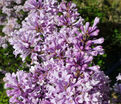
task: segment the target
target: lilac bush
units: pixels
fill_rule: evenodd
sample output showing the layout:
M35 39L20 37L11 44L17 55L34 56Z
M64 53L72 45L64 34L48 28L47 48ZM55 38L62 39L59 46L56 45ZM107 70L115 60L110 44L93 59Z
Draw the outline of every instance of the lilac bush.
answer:
M5 87L7 94L10 98L10 104L110 104L110 100L109 96L110 92L109 79L100 69L100 67L92 62L94 57L98 55L103 55L104 51L101 45L104 41L102 37L98 39L95 37L98 36L99 30L97 26L100 18L96 17L92 26L91 26L89 22L85 22L83 18L79 14L75 4L71 2L67 2L63 0L60 4L57 0L27 0L24 5L24 11L28 11L28 15L22 23L21 29L16 29L11 32L8 40L14 49L13 53L15 56L20 55L23 61L24 62L28 56L31 60L29 72L19 70L15 73L6 73L4 79ZM13 27L17 25L15 22Z

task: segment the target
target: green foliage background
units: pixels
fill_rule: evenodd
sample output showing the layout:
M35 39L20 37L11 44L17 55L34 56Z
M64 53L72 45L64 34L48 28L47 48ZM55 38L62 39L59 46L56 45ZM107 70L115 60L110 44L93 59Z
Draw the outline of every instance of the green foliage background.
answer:
M108 74L112 81L112 85L115 81L115 77L121 72L121 67L120 62L118 66L119 67L115 67L121 58L121 0L66 0L68 1L72 1L77 4L78 9L80 14L85 20L86 21L93 23L93 21L95 17L99 17L100 19L99 30L100 28L100 33L99 37L104 37L105 41L103 45L105 52L106 53L102 56L95 57L94 62L96 64L100 65L102 70L106 72L106 74ZM21 58L17 57L16 59L14 55L13 54L13 48L8 43L8 48L5 49L1 48L0 49L0 70L4 70L8 72L16 72L17 70L18 69L23 70L27 70L27 68L25 65L25 63L22 63ZM4 76L1 72L0 75L0 104L8 104L8 98L3 87L3 83L2 79ZM0 35L4 35L2 32L2 26L0 26ZM112 73L108 73L108 72L112 67L114 67L114 71L113 69ZM1 10L0 12L0 16L4 14L1 14ZM27 59L29 63L29 61L31 60Z

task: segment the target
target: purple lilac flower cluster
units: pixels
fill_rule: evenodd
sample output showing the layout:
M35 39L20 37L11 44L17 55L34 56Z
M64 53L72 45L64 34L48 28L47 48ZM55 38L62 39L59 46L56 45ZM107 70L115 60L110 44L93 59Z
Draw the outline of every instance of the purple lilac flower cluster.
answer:
M29 72L21 71L17 71L17 73L7 73L4 79L5 85L6 90L7 88L7 94L10 98L10 103L12 104L16 103L17 104L110 104L109 99L109 80L107 76L101 71L99 66L92 63L94 56L101 55L104 53L102 46L99 44L102 44L104 40L103 38L95 39L99 32L97 25L99 23L99 19L100 18L96 17L92 26L87 22L85 23L83 19L79 14L77 10L76 5L70 2L65 2L64 0L60 3L55 0L26 0L24 7L26 11L29 11L28 16L22 23L22 27L18 30L11 33L11 37L9 40L10 44L13 45L15 56L20 55L23 61L25 61L26 57L30 56L32 63Z

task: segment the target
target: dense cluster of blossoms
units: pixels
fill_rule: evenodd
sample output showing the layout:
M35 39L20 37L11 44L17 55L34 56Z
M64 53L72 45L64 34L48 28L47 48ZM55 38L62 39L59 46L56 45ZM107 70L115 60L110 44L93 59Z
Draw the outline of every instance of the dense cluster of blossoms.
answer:
M83 19L79 14L77 10L76 5L70 2L68 3L64 1L60 3L55 0L27 0L24 6L25 10L29 12L28 15L22 23L22 27L18 30L16 30L10 34L11 36L9 39L10 44L13 45L15 56L20 55L23 61L25 61L26 57L30 57L32 62L31 63L31 67L29 72L21 71L17 71L17 73L7 73L4 78L5 86L7 90L7 94L10 98L10 103L12 104L16 103L17 104L110 104L109 99L109 80L107 76L101 71L99 66L92 63L94 56L101 55L103 54L103 49L101 45L104 40L103 38L95 39L99 32L99 28L98 30L97 25L99 22L99 18L96 17L92 26L90 26L89 21L85 23Z

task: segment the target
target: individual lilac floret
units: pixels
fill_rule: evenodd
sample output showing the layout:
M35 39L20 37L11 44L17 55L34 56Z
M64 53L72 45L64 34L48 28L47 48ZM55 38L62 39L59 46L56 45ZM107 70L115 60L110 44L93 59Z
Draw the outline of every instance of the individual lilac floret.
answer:
M120 74L116 77L117 81L120 81L121 79L121 74L119 73Z
M99 29L97 29L97 25L99 22L99 18L97 16L94 21L94 23L92 27L89 26L89 22L86 22L85 26L81 26L80 28L82 32L83 36L84 35L97 36L99 32Z

